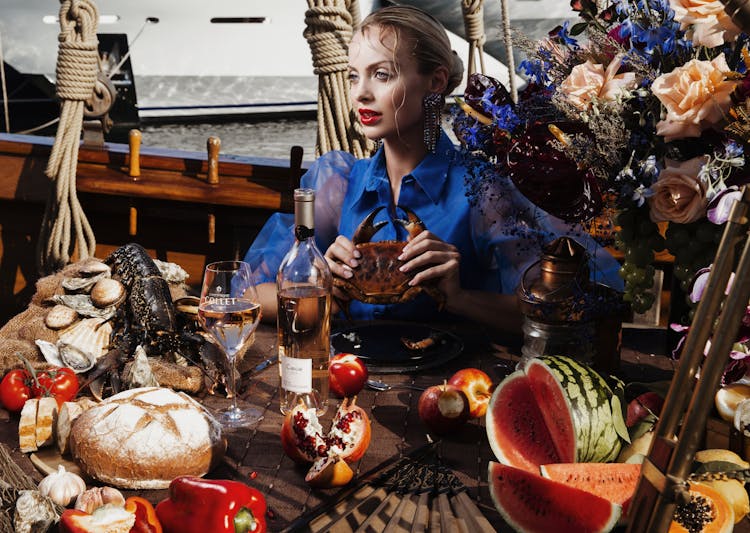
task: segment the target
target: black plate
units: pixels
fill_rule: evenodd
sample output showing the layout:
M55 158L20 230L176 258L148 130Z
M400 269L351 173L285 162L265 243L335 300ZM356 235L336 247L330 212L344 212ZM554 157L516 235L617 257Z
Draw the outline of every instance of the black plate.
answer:
M424 325L414 324L396 324L379 323L342 329L332 335L331 342L335 352L344 352L353 353L364 360L372 373L398 373L415 371L438 366L458 356L463 351L463 342L455 334ZM402 342L402 338L414 341L431 338L435 341L426 349L411 350Z

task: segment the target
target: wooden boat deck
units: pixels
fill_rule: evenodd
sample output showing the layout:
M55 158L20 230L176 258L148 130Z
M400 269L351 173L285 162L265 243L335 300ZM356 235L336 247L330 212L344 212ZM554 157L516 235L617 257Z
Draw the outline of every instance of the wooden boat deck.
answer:
M167 150L144 147L140 149L140 176L130 176L130 148L125 144L107 143L102 146L80 146L77 176L77 189L80 202L97 238L96 257L103 257L120 245L136 240L160 259L176 262L188 271L190 284L200 284L204 264L208 261L242 256L264 222L275 211L293 211L293 192L303 171L301 148L292 147L289 160L219 155L217 165L218 183L210 183L208 153ZM35 265L38 235L51 183L44 173L54 140L46 137L0 134L0 320L6 320L21 310L34 292L34 284L38 276Z

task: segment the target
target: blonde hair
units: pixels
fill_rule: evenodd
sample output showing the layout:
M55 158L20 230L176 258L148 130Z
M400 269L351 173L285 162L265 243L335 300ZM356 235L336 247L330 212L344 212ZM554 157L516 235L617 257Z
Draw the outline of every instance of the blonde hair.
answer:
M370 13L360 24L359 31L364 34L371 27L379 26L380 30L380 40L383 44L383 35L390 30L395 37L394 55L400 46L408 46L417 63L418 73L425 75L432 74L438 67L445 66L449 74L446 87L442 94L447 97L463 80L463 62L452 48L446 30L439 21L429 14L415 7L404 5L384 7Z

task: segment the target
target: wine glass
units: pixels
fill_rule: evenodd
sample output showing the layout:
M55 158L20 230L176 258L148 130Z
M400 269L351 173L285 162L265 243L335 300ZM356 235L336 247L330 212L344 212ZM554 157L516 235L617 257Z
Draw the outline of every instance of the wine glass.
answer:
M248 426L261 420L260 410L250 407L240 408L237 404L237 397L235 371L237 354L243 349L260 321L261 309L250 265L242 261L221 261L208 264L205 269L199 305L199 318L202 325L225 355L229 364L227 384L227 391L232 400L231 407L218 412L217 418L223 426L231 428Z

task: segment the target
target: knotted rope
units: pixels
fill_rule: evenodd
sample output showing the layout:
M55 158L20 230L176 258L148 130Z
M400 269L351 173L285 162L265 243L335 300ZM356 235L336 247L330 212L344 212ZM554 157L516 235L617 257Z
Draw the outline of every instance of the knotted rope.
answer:
M61 28L56 69L56 95L62 100L60 120L45 174L56 183L48 199L38 244L38 268L41 274L49 274L68 264L73 250L77 246L79 258L83 259L93 255L96 245L94 234L77 198L76 187L76 172L85 101L92 97L97 77L99 56L96 32L98 20L98 10L93 0L61 0L59 20ZM74 234L75 241L70 240Z
M467 70L467 76L477 72L476 68L477 56L479 60L479 72L485 75L485 70L483 49L486 39L484 28L483 9L484 0L462 0L462 8L466 38L469 43L469 52Z
M364 157L372 149L371 142L365 138L353 113L349 92L347 76L348 60L348 47L353 34L353 27L359 23L358 0L308 0L308 9L305 14L306 28L303 33L311 49L314 72L319 78L317 114L318 132L316 144L316 157L331 150L347 150L358 158Z
M515 79L515 74L516 70L515 65L510 24L510 19L507 6L507 0L501 0L501 10L503 26L503 32L505 44L507 66L509 70L509 85L512 102L517 103L518 99L518 94Z

